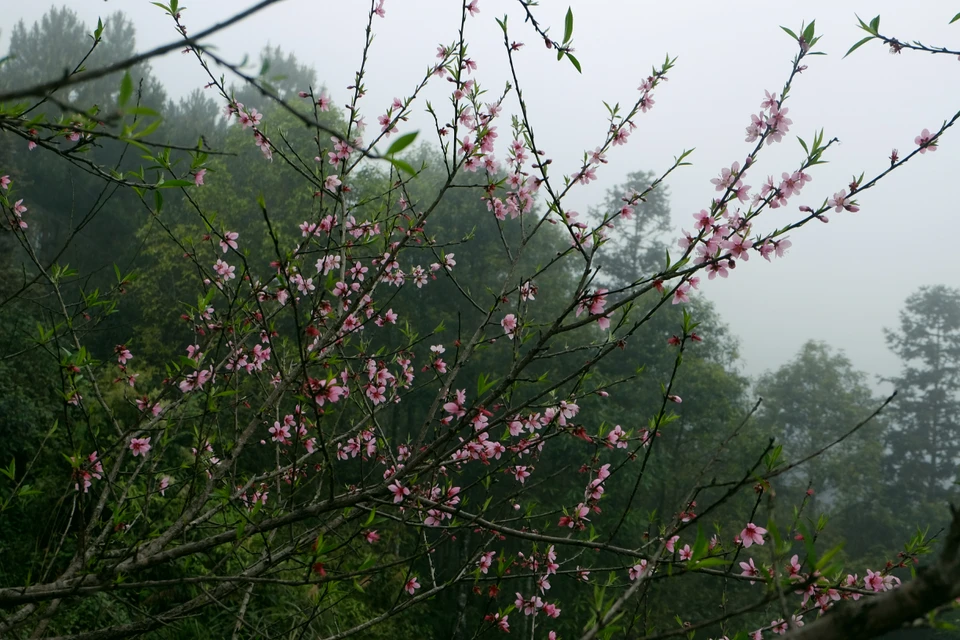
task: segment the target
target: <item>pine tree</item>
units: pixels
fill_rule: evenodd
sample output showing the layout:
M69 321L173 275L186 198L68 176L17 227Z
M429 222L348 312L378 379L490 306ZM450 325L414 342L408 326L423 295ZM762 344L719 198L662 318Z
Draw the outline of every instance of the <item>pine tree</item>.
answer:
M960 458L960 341L960 290L939 285L922 288L908 298L900 315L900 327L896 330L885 330L887 345L902 360L903 368L900 376L892 380L901 396L897 404L894 425L888 444L890 465L901 485L929 500L941 498L956 475L956 466Z
M612 220L615 230L601 248L598 263L601 267L600 280L611 289L624 287L653 272L663 261L666 247L661 238L670 226L669 190L661 184L642 199L629 206L630 210L619 214L637 194L643 193L657 178L653 172L638 171L628 175L626 182L609 190L600 208L590 208L590 215L595 219L607 219L614 216Z

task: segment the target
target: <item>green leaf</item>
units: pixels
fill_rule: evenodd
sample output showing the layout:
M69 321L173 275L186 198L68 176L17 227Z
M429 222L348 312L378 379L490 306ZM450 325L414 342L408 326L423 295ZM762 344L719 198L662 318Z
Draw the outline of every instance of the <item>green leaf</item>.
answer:
M16 459L12 458L9 466L6 470L0 467L0 473L6 476L12 481L15 479Z
M99 41L101 38L104 29L102 21L99 17L97 27L94 32L94 37L95 41Z
M722 566L727 566L727 561L719 557L707 557L691 565L691 569L698 569Z
M386 158L398 171L402 171L411 175L415 175L416 173L412 166L408 163L402 160L395 158Z
M156 119L141 131L137 132L134 136L136 138L144 138L154 132L162 124L162 120Z
M121 82L118 100L118 104L122 107L128 102L133 92L133 82L131 77L129 71L126 71Z
M580 64L576 57L569 53L566 53L567 57L579 73L582 73L582 69Z
M497 380L491 376L481 373L478 377L478 397L482 395L496 384Z
M795 40L799 40L798 36L791 30L785 27L781 26L781 29L784 31Z
M806 28L803 33L803 38L806 43L809 44L813 41L815 34L815 19Z
M949 24L952 24L957 21L960 20L960 13L958 13L950 20Z
M412 133L405 134L396 139L390 146L385 155L394 155L400 152L414 142L418 135L418 132L410 132Z
M844 58L850 55L854 51L860 47L874 38L874 36L869 36L862 39L852 46L847 52L844 56Z
M706 556L709 550L708 542L702 529L698 522L696 541L692 550L692 555L691 559L693 562L697 562Z
M158 188L164 188L187 187L195 186L194 181L190 180L176 179L160 182L155 186Z
M815 565L815 569L819 570L824 568L829 562L843 547L843 542L829 550L817 561Z
M565 17L565 25L563 43L569 42L572 36L573 30L573 19L572 8L568 7L568 10Z
M151 108L143 106L135 106L125 110L125 113L129 115L141 115L155 117L159 117L159 113Z

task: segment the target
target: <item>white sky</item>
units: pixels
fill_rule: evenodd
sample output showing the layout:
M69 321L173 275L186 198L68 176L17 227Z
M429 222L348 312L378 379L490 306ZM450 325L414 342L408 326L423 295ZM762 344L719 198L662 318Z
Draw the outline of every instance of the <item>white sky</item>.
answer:
M567 204L583 212L629 173L643 168L660 172L685 148L696 147L692 163L669 179L675 225L691 228L691 214L708 205L715 192L709 180L753 148L743 140L745 128L767 90L780 91L796 46L778 26L797 27L815 17L825 56L808 58L809 69L799 78L786 105L794 123L783 143L766 148L747 183L758 187L767 175L795 169L803 156L794 134L809 140L818 127L842 141L812 173L814 179L786 208L766 214L772 227L796 219L798 204L816 206L865 170L868 178L887 167L892 147L908 153L922 128L935 129L960 108L960 63L956 58L907 52L895 57L877 43L870 43L845 60L842 54L863 35L856 27L855 13L867 20L880 13L882 34L934 45L960 47L960 24L946 25L958 8L951 2L834 1L780 2L638 2L611 0L543 0L537 16L560 39L567 5L575 14L574 47L585 72L580 76L567 61L558 62L523 21L517 1L479 0L480 14L466 23L471 56L480 64L476 78L495 95L507 79L502 35L493 18L510 14L511 39L527 43L518 59L522 85L540 146L554 159L553 175L572 174L583 153L601 144L606 128L604 101L632 105L640 80L669 53L679 59L667 82L655 92L656 108L634 120L638 126L627 146L614 149L594 184L576 189ZM859 199L861 213L831 214L829 225L816 223L793 234L789 256L770 265L755 255L725 281L706 282L702 288L740 339L745 373L754 374L787 362L807 339L820 339L845 350L855 366L871 374L895 375L899 362L885 347L881 328L897 325L897 313L907 295L926 283L960 287L960 257L950 237L957 209L951 183L960 164L960 129L948 131L939 150L919 157ZM368 1L285 0L213 39L229 58L256 57L264 44L280 45L314 68L338 105L345 104L360 58ZM377 20L363 103L371 129L393 99L408 94L434 59L437 45L455 41L461 3L455 0L386 0L386 18ZM65 1L90 25L120 8L133 19L140 51L176 37L168 16L145 0ZM174 97L203 85L204 79L191 59L176 53L154 62L155 73ZM254 3L250 0L185 0L184 19L192 34ZM49 8L42 1L8 6L6 20L34 22ZM437 107L444 106L448 83L435 81L428 95ZM428 140L431 121L423 114L409 122L407 130L421 129ZM509 136L509 119L499 122L501 141ZM7 48L9 29L0 34L0 51ZM516 112L516 102L509 102L504 112Z

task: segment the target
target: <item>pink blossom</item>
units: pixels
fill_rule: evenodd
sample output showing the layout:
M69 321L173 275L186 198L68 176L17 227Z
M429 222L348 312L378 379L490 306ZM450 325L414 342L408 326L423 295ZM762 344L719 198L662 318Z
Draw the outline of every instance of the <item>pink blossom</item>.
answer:
M867 569L867 575L864 579L865 586L877 592L890 590L901 583L900 579L892 575L883 576L880 572L874 572Z
M858 578L857 574L848 574L845 579L845 586L854 588L857 586ZM862 594L856 592L852 592L851 595L854 601L859 600Z
M760 575L759 569L754 565L754 561L751 557L748 562L741 561L739 564L742 570L741 575L748 577L759 577ZM755 580L750 580L750 585L755 584Z
M674 553L675 549L675 543L679 540L679 536L675 535L668 539L665 544L666 550L670 553Z
M240 235L236 232L228 232L223 233L223 238L220 242L220 246L224 254L231 248L235 250L238 248L237 240Z
M194 174L194 181L196 186L204 186L204 177L207 171L206 169L198 169Z
M236 267L232 266L220 259L218 259L213 268L216 273L222 278L228 280L236 278L235 271Z
M933 139L934 137L927 128L924 128L920 135L915 138L915 142L920 148L920 153L923 154L929 151L937 151L937 141Z
M771 94L770 92L765 90L765 98L760 105L762 109L776 109L778 105L777 94L775 93Z
M408 594L413 595L417 589L419 589L421 586L418 580L417 576L413 576L406 581L404 588L408 593Z
M792 578L799 576L801 566L799 562L799 556L796 554L791 557L789 566L788 567L789 576Z
M0 176L0 186L3 190L7 190L11 182L9 175Z
M516 334L518 323L515 314L508 314L501 320L501 325L507 337L512 340Z
M748 523L745 528L741 531L740 536L744 547L748 548L753 544L764 545L764 540L763 535L767 533L767 530L752 523Z
M133 358L131 352L127 349L125 345L118 345L115 347L115 351L118 355L118 361L120 365L125 365L129 360Z
M152 448L150 444L151 437L144 438L133 438L130 440L129 447L134 457L141 455L145 456Z
M404 497L410 495L410 489L401 485L399 482L394 482L387 487L394 496L394 503L399 503L403 501Z
M783 135L787 133L793 121L785 116L790 109L787 108L780 109L772 106L770 115L766 122L770 128L770 132L767 141L768 145L782 140Z
M518 592L516 595L515 605L518 610L522 610L526 616L536 615L539 609L543 607L544 603L539 596L534 596L530 599L526 599Z
M833 195L833 197L828 200L828 205L835 208L835 212L841 212L845 209L850 212L855 213L859 211L859 207L847 198L845 189L842 189Z
M523 484L524 484L526 478L532 475L526 466L516 466L513 470L513 474L516 480Z
M628 569L629 580L634 581L646 574L648 567L648 563L646 559L643 559L638 563Z
M492 565L493 559L496 555L496 551L490 551L483 554L478 561L478 565L479 569L482 573L487 574L489 569Z
M254 127L259 125L262 119L262 115L255 108L248 111L244 110L239 110L238 117L243 128ZM242 108L242 105L237 105Z
M710 182L715 185L717 191L724 191L733 186L740 172L740 166L739 162L734 162L731 167L722 169L720 177L711 179Z
M277 420L273 426L268 429L271 435L271 441L278 442L284 444L288 443L291 434L290 433L289 425L285 423L281 423Z
M188 374L184 380L179 385L179 387L184 394L194 390L200 390L206 382L212 378L212 370L208 369L204 369Z

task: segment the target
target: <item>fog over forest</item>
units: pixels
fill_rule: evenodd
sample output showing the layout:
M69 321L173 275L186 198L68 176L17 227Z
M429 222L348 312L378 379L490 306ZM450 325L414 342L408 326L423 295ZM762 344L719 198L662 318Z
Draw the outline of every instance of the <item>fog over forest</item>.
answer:
M564 4L548 1L541 9L546 23L560 24L568 5L577 17L577 54L588 74L554 68L546 58L528 60L524 70L531 107L555 157L576 160L584 149L593 149L604 132L605 102L629 101L634 80L668 54L679 57L675 72L635 134L643 141L618 151L593 183L574 192L571 200L584 211L633 170L660 170L684 149L696 147L693 164L668 179L675 236L712 196L709 179L736 158L731 151L746 148L741 132L766 90L779 85L793 49L779 27L815 18L824 36L820 46L829 56L814 60L796 88L791 109L795 134L808 137L819 127L842 143L814 176L812 206L847 184L853 175L883 169L892 148L907 148L921 129L936 127L960 100L960 88L937 78L953 73L955 61L946 56L920 64L915 56L891 56L879 46L842 60L844 52L861 37L855 15L868 19L878 14L899 33L931 42L951 42L958 28L946 24L956 8L947 1L926 2L919 8L896 1L841 3L818 0L801 4L743 1L734 7L713 3L626 3L615 0L573 0ZM960 286L960 255L937 242L956 216L956 201L944 187L960 159L960 149L946 145L935 155L905 168L883 192L864 194L859 215L832 215L828 228L808 228L795 236L789 259L775 264L745 264L729 282L714 282L703 290L739 338L744 372L752 376L785 363L811 338L841 348L880 393L891 389L876 378L896 376L899 364L884 342L882 329L896 327L898 310L911 292L922 285ZM230 60L256 59L263 45L279 46L313 68L337 105L346 102L368 8L364 2L317 3L312 0L288 0L212 38ZM376 37L375 50L389 54L374 58L368 70L369 105L387 105L410 88L439 43L421 33L453 33L459 22L459 3L443 0L417 0L416 9L396 4ZM157 18L150 1L68 3L88 25L109 11L124 10L137 28L137 44L144 50L167 42L176 32ZM171 98L178 98L206 84L202 72L185 64L177 51L151 63ZM486 18L470 51L497 78L505 74L494 17L504 10L492 2L481 7ZM196 32L253 3L206 0L187 4L184 17ZM49 8L42 3L16 3L6 14L7 24L36 21ZM772 151L786 171L799 150L795 142ZM430 118L418 108L408 123L410 129L430 130ZM0 30L0 50L8 46L10 27ZM563 73L562 89L552 80Z

